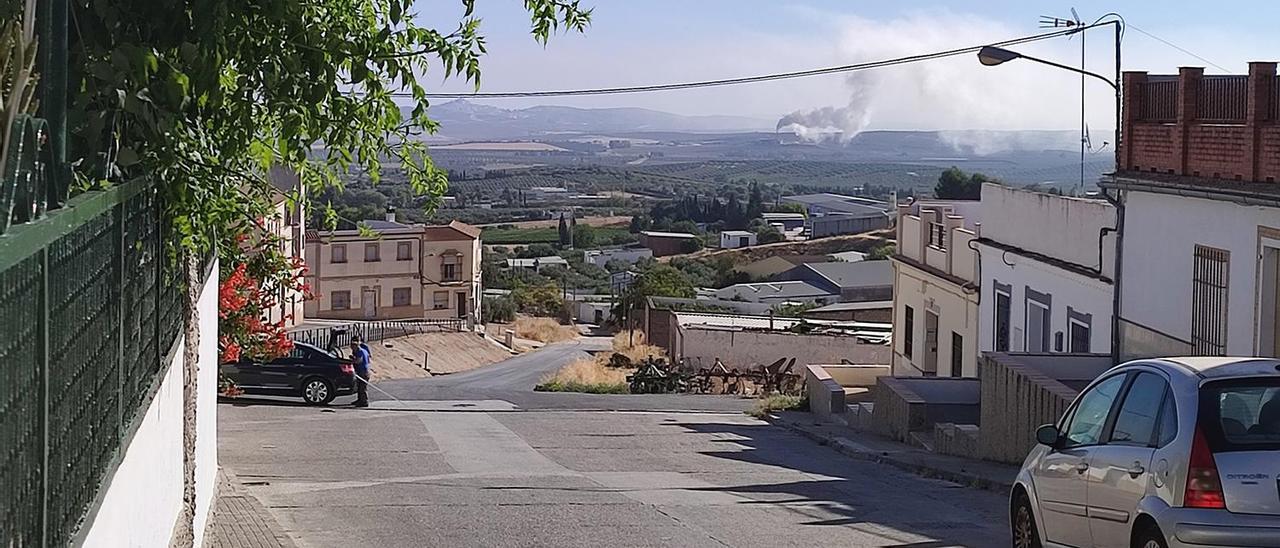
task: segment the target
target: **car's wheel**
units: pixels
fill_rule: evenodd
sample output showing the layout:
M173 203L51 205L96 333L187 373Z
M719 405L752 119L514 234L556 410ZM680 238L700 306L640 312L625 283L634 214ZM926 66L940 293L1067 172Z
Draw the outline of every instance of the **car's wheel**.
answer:
M325 379L312 377L304 381L302 389L302 396L305 402L314 405L323 405L328 403L334 399L336 395L333 385Z
M1011 522L1012 544L1014 548L1041 548L1042 544L1039 537L1029 499L1025 493L1017 492L1011 515Z
M1143 529L1135 538L1134 548L1167 548L1167 544L1163 536L1158 527L1152 524Z

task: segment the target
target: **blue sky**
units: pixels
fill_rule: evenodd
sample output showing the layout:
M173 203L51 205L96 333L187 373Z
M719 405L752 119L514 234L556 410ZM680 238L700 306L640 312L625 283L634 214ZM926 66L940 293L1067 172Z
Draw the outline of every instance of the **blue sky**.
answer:
M1073 5L1083 18L1090 19L1117 10L1131 25L1170 41L1236 73L1246 72L1248 60L1280 60L1280 36L1273 29L1280 16L1280 2L1135 1L1127 2L988 1L984 2L892 2L817 0L787 2L759 0L583 0L596 8L592 25L585 35L558 35L544 49L528 36L528 19L518 2L481 2L477 8L490 48L483 62L483 92L657 83L737 76L859 62L984 43L1036 33L1039 15L1068 15ZM774 121L787 114L825 107L857 111L846 122L867 129L1050 129L1079 127L1081 82L1076 75L1025 62L986 68L966 56L892 69L736 87L651 94L567 99L487 101L501 107L555 104L589 107L636 106L686 114L730 114ZM1179 66L1206 66L1202 62L1130 28L1123 47L1125 69L1171 74ZM1090 83L1084 88L1090 127L1111 129L1114 105L1106 84ZM1114 72L1112 40L1107 31L1094 31L1086 38L1085 67L1110 75ZM1021 52L1079 66L1080 42L1060 39L1019 47ZM461 12L449 2L437 2L420 20L452 27ZM468 86L426 78L441 90L466 91ZM1208 65L1208 73L1224 72Z

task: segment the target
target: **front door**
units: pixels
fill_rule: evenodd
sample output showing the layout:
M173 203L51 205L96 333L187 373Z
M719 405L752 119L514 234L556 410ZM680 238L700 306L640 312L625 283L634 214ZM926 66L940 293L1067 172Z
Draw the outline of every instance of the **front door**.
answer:
M466 292L456 292L456 312L458 318L467 318L468 308L467 304L468 300Z
M1087 480L1094 451L1102 440L1103 431L1126 376L1119 373L1094 385L1080 397L1061 430L1063 434L1057 448L1045 455L1033 471L1033 479L1043 518L1045 540L1069 546L1083 547L1092 545L1087 509Z
M1095 448L1089 474L1088 509L1092 539L1095 546L1122 548L1129 546L1130 535L1138 504L1151 487L1152 476L1149 472L1157 440L1157 427L1166 393L1167 382L1154 372L1140 372L1133 378L1117 411L1113 425L1105 443Z
M376 305L377 291L374 289L364 289L362 292L362 307L364 319L374 319L377 315L377 303Z
M926 375L936 375L938 370L938 351L939 337L938 326L939 320L937 314L931 311L926 311L925 322L925 347L922 365L922 369Z

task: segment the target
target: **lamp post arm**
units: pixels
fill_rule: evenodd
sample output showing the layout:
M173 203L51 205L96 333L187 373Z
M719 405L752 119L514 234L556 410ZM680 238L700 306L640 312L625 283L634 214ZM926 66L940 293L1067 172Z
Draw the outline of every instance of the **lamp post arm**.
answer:
M1022 54L1018 54L1020 58L1036 62L1057 68L1093 77L1106 83L1115 90L1119 90L1118 84L1099 74L1062 64Z

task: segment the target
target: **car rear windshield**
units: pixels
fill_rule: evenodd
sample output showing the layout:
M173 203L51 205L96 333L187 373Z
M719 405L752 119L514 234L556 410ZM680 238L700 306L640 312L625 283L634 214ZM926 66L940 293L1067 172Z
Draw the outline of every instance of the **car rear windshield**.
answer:
M1206 433L1215 451L1247 451L1280 449L1280 378L1238 379L1213 382L1203 386L1201 390L1201 424L1208 426Z

